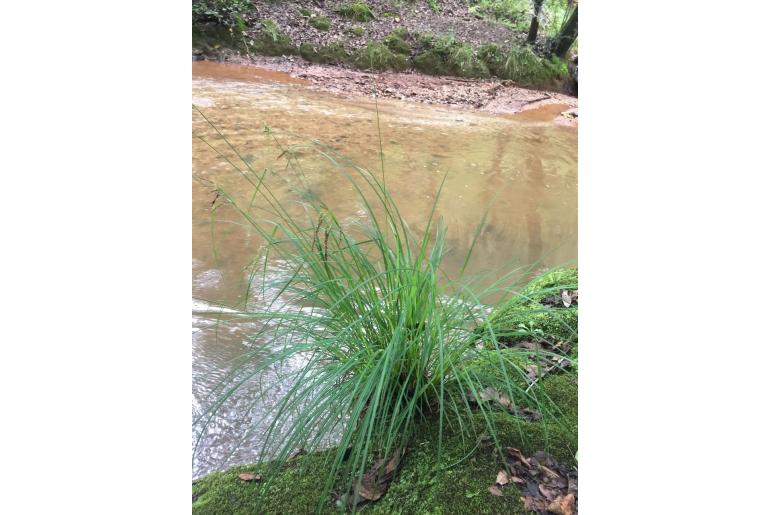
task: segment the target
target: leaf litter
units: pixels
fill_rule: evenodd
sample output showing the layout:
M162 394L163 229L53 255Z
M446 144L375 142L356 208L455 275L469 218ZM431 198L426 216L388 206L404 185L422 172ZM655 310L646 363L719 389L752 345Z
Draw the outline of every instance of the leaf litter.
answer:
M577 470L569 469L558 462L549 454L539 451L530 457L526 457L520 450L512 447L506 447L506 461L512 474L502 470L498 472L495 484L489 487L490 494L497 496L503 495L502 488L511 483L516 484L522 494L521 499L526 510L535 512L541 515L553 514L558 515L577 515Z

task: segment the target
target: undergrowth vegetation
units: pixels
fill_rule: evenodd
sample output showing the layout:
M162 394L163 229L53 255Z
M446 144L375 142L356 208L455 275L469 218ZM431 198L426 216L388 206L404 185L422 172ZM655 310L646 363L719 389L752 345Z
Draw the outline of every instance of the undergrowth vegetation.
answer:
M526 365L530 349L505 348L507 335L542 337L547 328L510 327L499 319L487 319L483 301L501 295L497 310L507 310L512 296L528 301L557 287L530 282L519 296L527 270L509 269L481 276L464 273L484 224L482 219L456 277L446 277L441 262L447 251L447 229L436 214L437 193L424 226L416 230L409 227L386 186L385 169L373 172L352 162L334 150L311 139L292 145L267 126L264 133L280 151L286 167L282 172L253 169L215 126L220 139L206 142L253 189L250 200L238 199L217 184L214 209L232 209L266 244L255 263L253 289L265 299L265 310L238 309L238 317L259 323L254 338L267 343L245 354L196 421L204 426L242 385L259 379L265 371L279 372L279 380L262 385L262 392L281 391L278 402L262 406L269 424L260 453L264 481L260 487L269 491L282 476L294 453L301 449L312 455L316 473L310 510L327 511L331 491L336 491L355 512L361 500L371 499L382 478L376 464L386 461L391 472L412 459L416 441L428 435L433 443L426 451L435 465L455 462L485 434L491 448L502 455L502 435L514 431L539 441L551 434L572 435L572 425L544 390L529 383ZM363 214L354 220L342 219L317 196L304 188L292 203L278 197L274 186L291 172L297 185L306 184L299 152L324 161L328 172L348 181ZM541 413L540 422L529 421L523 411L526 406ZM267 273L270 261L282 262L282 274ZM253 509L262 512L271 501L262 494ZM489 387L494 386L497 402L490 402ZM370 53L390 52L383 44ZM326 448L332 440L337 447L313 454Z
M457 40L451 33L437 34L409 32L404 27L396 27L389 33L361 41L367 30L358 25L350 26L350 21L367 22L375 19L375 13L367 2L359 1L344 3L328 11L329 16L317 15L302 6L295 13L312 33L311 38L301 38L302 42L294 41L296 29L289 30L293 37L273 19L260 18L264 14L252 12L253 6L244 0L194 0L193 5L193 42L196 54L213 54L220 60L233 52L272 56L300 55L307 60L316 63L348 65L360 69L383 71L388 70L401 71L412 68L426 74L478 78L496 77L514 81L523 86L547 89L563 89L568 86L569 71L565 60L549 55L559 29L564 23L567 12L567 0L546 0L540 12L541 39L537 45L524 45L514 41L505 45L472 43ZM507 25L515 32L525 31L532 17L532 6L530 0L480 0L469 7L477 16ZM318 33L338 29L341 35L318 41ZM382 18L392 17L394 13L382 12Z
M369 21L375 18L375 15L370 6L366 2L360 1L353 2L341 5L337 10L340 15L356 21L363 22Z

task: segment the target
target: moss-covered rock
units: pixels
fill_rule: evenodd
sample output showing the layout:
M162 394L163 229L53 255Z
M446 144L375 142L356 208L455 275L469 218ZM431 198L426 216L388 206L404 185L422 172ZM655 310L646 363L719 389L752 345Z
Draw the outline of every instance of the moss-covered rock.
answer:
M322 16L317 16L315 17L311 17L309 21L312 26L318 30L323 31L328 31L330 27L330 22L329 18Z
M444 424L441 459L438 450L438 421L430 420L421 423L385 496L367 508L374 513L439 513L444 514L525 513L515 485L504 487L502 497L491 496L488 491L502 465L491 441L483 436L487 431L484 417L479 413L464 421L465 431L460 430L459 424ZM193 514L265 513L311 513L315 511L328 457L332 457L332 450L296 457L268 480L268 467L259 465L241 466L206 476L193 484ZM568 374L543 378L542 389L558 403L564 416L556 422L546 424L521 421L503 412L494 412L488 415L497 428L501 446L514 446L529 456L539 450L545 450L567 465L573 465L577 442L577 384ZM244 472L263 474L263 482L246 482L238 479L238 475ZM324 501L323 513L335 513L337 509L334 498Z
M516 485L504 487L502 497L494 497L488 491L503 464L488 433L487 420L495 427L501 447L516 447L529 456L542 449L567 466L575 465L578 433L578 389L576 375L567 373L545 375L536 385L536 393L539 399L552 401L555 407L545 422L526 422L511 415L504 410L487 411L486 416L479 412L463 419L462 425L456 420L445 421L441 428L443 436L439 455L439 422L433 417L418 424L410 444L387 492L381 499L365 508L373 513L438 514L525 513ZM242 513L313 513L316 509L329 458L333 458L335 449L296 457L277 471L271 471L270 464L241 466L209 475L193 483L193 513L200 515ZM323 513L337 513L336 496L323 501ZM262 482L245 482L237 478L243 472L262 475ZM506 358L522 364L524 357L510 349L502 349ZM346 482L338 478L334 490L338 496L346 490ZM482 359L468 365L472 368L485 366ZM498 351L488 351L485 356L493 359Z

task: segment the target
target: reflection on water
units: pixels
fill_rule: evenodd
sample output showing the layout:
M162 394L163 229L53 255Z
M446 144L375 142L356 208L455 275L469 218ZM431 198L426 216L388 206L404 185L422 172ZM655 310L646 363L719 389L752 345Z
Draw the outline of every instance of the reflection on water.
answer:
M488 211L486 227L476 245L469 272L485 272L515 261L521 266L539 262L548 267L577 259L577 130L544 122L538 116L504 117L432 106L379 100L379 109L386 183L411 228L423 227L443 177L447 178L436 210L447 226L449 252L444 263L448 275L459 270L482 216ZM326 161L297 148L305 184L284 167L277 144L264 133L265 124L273 127L282 145L300 141L289 133L314 138L372 170L380 171L379 144L375 106L372 99L348 99L310 90L283 75L197 61L193 66L193 102L216 125L254 170L274 169L278 195L286 199L298 198L295 189L304 189L323 199L342 219L360 218L363 212L354 200L353 187ZM236 358L249 349L258 349L261 342L251 337L258 328L214 307L218 303L259 307L261 300L256 294L245 298L248 269L260 248L259 237L244 228L238 216L225 210L211 211L214 196L209 183L217 183L242 201L252 194L244 180L200 138L226 153L223 139L193 110L193 265L193 414L199 413ZM222 467L234 442L252 426L256 427L226 464L254 461L265 422L255 403L257 385L253 380L213 419L194 461L194 476Z

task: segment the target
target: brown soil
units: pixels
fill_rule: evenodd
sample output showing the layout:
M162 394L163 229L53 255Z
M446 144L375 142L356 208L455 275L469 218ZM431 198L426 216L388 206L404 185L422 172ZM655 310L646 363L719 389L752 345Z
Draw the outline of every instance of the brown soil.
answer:
M523 121L534 122L545 122L553 120L565 125L577 126L578 108L578 98L564 94L515 87L511 81L495 79L466 79L431 76L414 73L381 72L377 73L358 71L339 66L311 64L298 57L267 57L263 56L241 57L232 56L229 62L276 72L283 72L307 82L311 88L351 96L370 96L376 87L381 97L431 104L438 104L503 114L510 114Z

